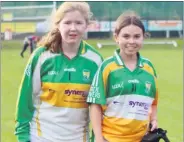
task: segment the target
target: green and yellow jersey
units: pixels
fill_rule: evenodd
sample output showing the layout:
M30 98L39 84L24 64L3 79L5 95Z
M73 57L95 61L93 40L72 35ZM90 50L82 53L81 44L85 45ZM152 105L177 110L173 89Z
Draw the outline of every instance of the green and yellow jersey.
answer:
M102 62L102 57L96 50L86 43L82 40L77 56L69 60L62 52L58 53L53 53L49 50L44 47L40 47L35 50L28 63L26 67L25 71L20 88L19 92L19 96L17 104L16 119L16 128L15 133L19 141L27 141L31 140L31 136L37 136L49 141L58 142L89 142L89 134L88 125L89 121L88 112L88 105L86 102L87 95L94 76L99 66Z
M151 105L157 105L158 95L156 80L156 73L154 68L152 64L149 60L142 57L138 54L138 61L136 69L134 71L130 71L124 64L119 54L119 48L113 56L105 60L99 68L95 76L88 95L87 100L88 103L99 104L102 106L103 113L102 128L102 132L105 139L110 142L140 142L141 138L145 134L147 130L150 112Z

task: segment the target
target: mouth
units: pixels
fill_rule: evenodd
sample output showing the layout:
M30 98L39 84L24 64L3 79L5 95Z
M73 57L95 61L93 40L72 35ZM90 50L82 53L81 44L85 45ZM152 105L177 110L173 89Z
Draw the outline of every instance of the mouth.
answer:
M134 45L126 45L126 48L136 48L138 46Z
M126 48L129 50L134 50L138 47L134 46L127 46Z
M129 52L135 52L137 50L137 46L126 46L126 50Z
M69 34L69 37L72 38L76 38L77 36L77 34Z

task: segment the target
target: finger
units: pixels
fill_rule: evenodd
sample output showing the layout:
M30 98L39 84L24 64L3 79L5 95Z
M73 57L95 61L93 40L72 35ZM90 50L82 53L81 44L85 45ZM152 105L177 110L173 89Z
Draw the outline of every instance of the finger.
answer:
M152 126L151 131L152 131L157 128L157 125L156 124L152 124Z
M152 132L155 128L154 126L154 124L151 129Z

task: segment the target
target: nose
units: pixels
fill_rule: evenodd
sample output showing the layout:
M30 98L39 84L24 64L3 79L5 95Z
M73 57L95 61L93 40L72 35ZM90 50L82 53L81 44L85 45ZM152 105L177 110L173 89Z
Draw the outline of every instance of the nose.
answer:
M129 41L129 43L135 43L135 42L134 38L130 38Z
M76 26L73 22L73 24L71 24L71 30L76 30Z

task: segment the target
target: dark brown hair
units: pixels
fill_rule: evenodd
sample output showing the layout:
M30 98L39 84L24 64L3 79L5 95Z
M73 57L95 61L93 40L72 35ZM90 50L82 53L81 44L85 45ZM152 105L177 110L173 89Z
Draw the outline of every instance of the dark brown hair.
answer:
M128 10L128 11L125 12L120 15L116 21L116 24L114 33L118 35L121 29L125 27L130 25L134 25L140 27L142 30L144 36L145 32L145 29L143 24L139 16L133 11Z

